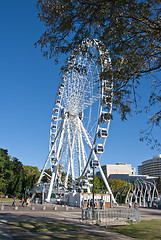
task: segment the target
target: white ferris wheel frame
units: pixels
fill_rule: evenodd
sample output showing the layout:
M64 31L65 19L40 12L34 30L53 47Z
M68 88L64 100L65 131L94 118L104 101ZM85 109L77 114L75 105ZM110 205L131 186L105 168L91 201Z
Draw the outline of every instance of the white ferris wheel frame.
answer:
M98 117L96 121L95 134L92 142L90 136L81 119L78 114L74 115L74 120L71 120L74 124L75 129L71 130L71 125L70 119L72 116L70 112L64 112L60 118L60 111L64 111L65 107L61 105L63 92L66 88L66 83L70 77L70 72L68 69L65 73L63 72L62 76L59 83L57 94L54 105L53 109L53 113L51 122L50 139L50 147L48 156L45 162L39 178L37 184L40 184L42 177L49 161L50 163L52 174L49 189L46 201L50 201L52 190L54 185L58 179L58 170L62 148L63 148L64 143L68 152L69 158L65 180L64 187L67 188L68 179L69 175L69 171L71 172L72 184L75 185L74 163L73 156L74 146L77 145L78 159L78 169L79 175L78 179L81 180L83 176L87 173L87 168L89 168L89 163L92 157L99 162L99 170L102 177L109 193L111 194L113 203L117 203L116 202L113 195L103 171L100 164L100 159L103 152L99 152L96 148L98 147L97 143L98 135L102 125L104 130L106 129L106 137L103 137L101 145L102 149L104 149L106 141L108 134L110 123L110 117L103 120L101 120L103 116L111 116L112 111L113 93L113 79L107 80L99 80L101 83L99 93L99 95L94 96L90 101L95 101L99 99L100 105L98 113ZM93 40L87 39L82 43L87 47L93 47L97 52L101 61L101 73L107 68L111 68L111 60L108 52L105 48L103 44L99 41L95 39ZM103 98L108 94L105 91L105 87L109 87L110 97L110 101L104 105ZM89 156L86 158L86 152L83 140L84 139L90 150ZM68 61L72 62L71 59L75 61L75 56L74 58L72 54ZM70 92L72 91L72 85L67 87ZM53 125L56 130L55 134L52 129ZM63 142L65 137L66 135L66 143ZM90 81L92 82L92 80L86 82L90 85ZM54 164L52 161L53 157L55 160ZM56 124L54 126L53 124L55 120ZM64 101L64 105L68 105ZM108 104L108 110L106 109ZM57 115L54 113L57 112ZM55 135L53 138L54 133Z

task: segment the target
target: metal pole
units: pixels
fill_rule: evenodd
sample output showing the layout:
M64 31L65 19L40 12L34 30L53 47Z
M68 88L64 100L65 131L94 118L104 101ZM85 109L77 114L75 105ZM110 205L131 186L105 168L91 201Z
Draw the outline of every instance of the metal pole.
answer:
M93 165L93 198L92 209L92 213L94 219L94 171L95 169Z

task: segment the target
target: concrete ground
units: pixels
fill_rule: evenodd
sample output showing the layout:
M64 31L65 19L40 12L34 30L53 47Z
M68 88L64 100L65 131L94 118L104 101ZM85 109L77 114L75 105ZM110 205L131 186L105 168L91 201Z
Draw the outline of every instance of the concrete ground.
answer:
M56 220L64 220L73 223L80 228L80 232L83 231L84 233L93 234L100 237L108 239L124 240L124 239L128 240L133 239L123 235L116 233L110 231L110 230L97 226L81 222L81 209L73 207L67 207L59 205L49 204L43 206L40 204L33 204L28 207L22 207L20 203L16 203L16 208L12 207L10 203L5 203L2 211L0 203L0 240L9 240L14 239L11 237L16 235L15 234L11 234L7 226L7 221L13 221L36 220L43 220L47 221ZM142 219L161 219L161 209L156 209L140 208L141 214ZM17 233L23 238L24 234L27 235L29 233ZM116 208L128 208L124 205L123 206L119 206ZM32 237L28 235L29 239ZM53 235L55 233L49 233Z

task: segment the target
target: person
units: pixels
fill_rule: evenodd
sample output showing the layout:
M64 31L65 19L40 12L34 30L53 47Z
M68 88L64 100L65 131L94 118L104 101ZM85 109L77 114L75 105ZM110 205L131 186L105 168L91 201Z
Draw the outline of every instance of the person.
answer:
M15 206L15 204L16 198L14 196L12 206L16 207Z
M138 209L138 206L136 202L134 204L134 209Z
M84 206L84 199L82 199L82 209Z
M23 196L22 198L22 205L24 208L24 201L25 203Z
M103 203L104 202L100 201L100 209L102 209Z
M88 198L87 207L90 208L90 200Z
M26 206L29 206L30 204L30 198L31 197L27 198L26 202Z

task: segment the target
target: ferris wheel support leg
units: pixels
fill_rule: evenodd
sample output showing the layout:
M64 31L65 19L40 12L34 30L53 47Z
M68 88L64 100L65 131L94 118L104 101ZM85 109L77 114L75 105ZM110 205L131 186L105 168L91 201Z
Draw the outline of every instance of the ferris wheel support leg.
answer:
M81 131L80 124L78 121L79 132L80 136L80 143L82 151L83 165L84 169L86 165L85 156L84 152L85 153L83 142ZM81 174L80 175L81 177Z
M64 121L63 121L60 127L60 129L55 139L54 144L51 149L46 160L42 170L39 178L37 184L39 184L40 183L42 178L47 165L50 158L52 152L57 138L61 130L63 125L64 125Z
M64 183L65 187L66 188L67 188L67 184L69 175L70 165L70 160L68 163L67 173L65 179L65 185Z
M80 131L77 135L78 151L78 160L79 172L79 176L81 176L81 156L80 143Z
M66 119L65 119L62 126L62 131L60 137L60 144L59 144L56 157L58 161L57 164L56 163L54 170L55 168L55 175L54 179L58 178L57 177L58 171L57 166L59 165L60 157L60 152L62 147L63 141L65 130Z
M85 166L84 169L80 178L80 180L86 171L87 167L87 166L91 158L92 152L94 156L94 158L98 160L98 159L94 151L91 143L85 128L84 127L80 119L78 121L80 124L80 126L83 132L87 143L91 150L91 153L86 164L86 168Z
M54 166L54 169L52 173L52 177L51 177L49 189L46 201L49 202L50 202L50 200L52 192L54 181L56 176L58 163ZM65 128L66 118L62 123L59 133L59 135L61 131L61 134L60 139L61 145L59 145L57 156L58 158L62 144L62 140L64 135ZM53 149L54 145L53 145L52 150L51 148L48 158L48 161L51 155L51 153ZM55 140L54 144L57 142ZM57 136L58 138L58 135ZM46 164L47 166L47 163Z
M48 162L49 160L49 155L51 154L49 154L47 159L42 170L39 178L37 184L39 184L40 183L43 176L45 170Z
M99 169L104 182L106 186L108 191L111 195L112 202L115 204L117 204L117 203L114 197L109 185L106 178L100 165L100 162L99 165Z
M71 169L72 181L73 185L75 182L74 170L73 155L72 157L73 153L73 149L75 138L76 133L76 129L74 130L73 139L72 137L72 141L71 143L71 138L69 126L69 121L68 124L68 129L67 127L68 135L68 142L70 157L70 165Z
M46 201L49 202L50 202L50 200L52 192L55 175L55 171L54 173L53 171L51 181L50 180L50 185L47 197Z

